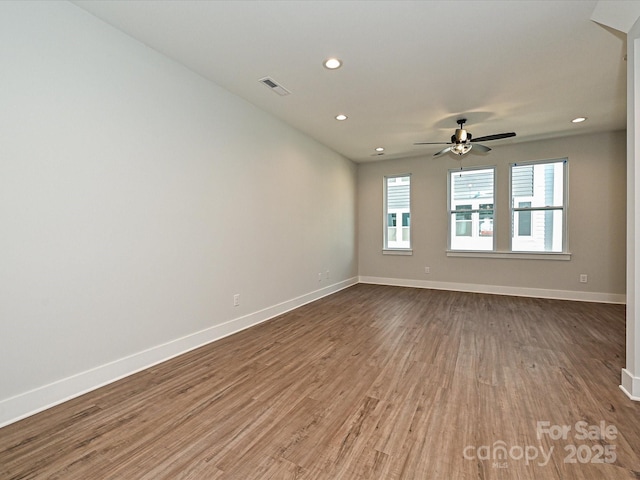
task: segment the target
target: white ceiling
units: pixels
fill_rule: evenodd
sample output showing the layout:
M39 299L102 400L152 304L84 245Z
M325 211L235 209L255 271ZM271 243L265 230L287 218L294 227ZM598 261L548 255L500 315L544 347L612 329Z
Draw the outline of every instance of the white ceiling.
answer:
M457 117L469 118L466 128L476 137L515 130L517 138L487 142L488 146L576 134L623 129L626 123L626 88L625 35L590 20L598 1L480 1L476 0L418 1L267 1L92 1L78 0L73 3L302 131L350 159L359 162L436 153L441 146L413 146L416 141L448 141L456 126ZM268 75L293 93L282 98L258 81ZM335 55L344 61L343 67L331 72L322 66L323 59ZM569 122L579 115L589 117L582 125ZM341 112L349 119L340 123L333 118ZM375 147L385 147L384 156L375 155Z

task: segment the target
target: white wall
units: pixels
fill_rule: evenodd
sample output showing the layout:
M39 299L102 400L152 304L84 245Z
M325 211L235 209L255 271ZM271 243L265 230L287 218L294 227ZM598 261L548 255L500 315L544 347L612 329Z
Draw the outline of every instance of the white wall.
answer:
M351 162L240 99L66 2L0 2L0 393L0 425L208 341L353 283L357 274L355 234L356 168ZM241 294L241 306L232 306L235 293Z
M447 256L447 171L460 165L458 161L450 156L433 158L433 151L420 157L358 165L359 276L365 281L427 287L601 301L623 302L625 295L625 219L626 144L625 132L616 132L507 145L492 145L493 151L486 155L469 154L462 159L462 166L496 166L496 220L497 250L509 250L509 229L508 166L510 162L564 158L569 160L569 218L568 230L570 261L526 260L495 258L455 258ZM382 255L383 176L412 173L412 256ZM588 274L588 283L579 283L579 274ZM429 266L431 273L425 274L424 266Z

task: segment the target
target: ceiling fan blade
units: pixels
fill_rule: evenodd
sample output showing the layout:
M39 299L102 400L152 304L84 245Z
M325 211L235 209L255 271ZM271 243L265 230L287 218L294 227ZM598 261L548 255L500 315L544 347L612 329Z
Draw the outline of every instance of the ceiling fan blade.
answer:
M416 142L418 143L414 143L414 145L449 145L452 143L450 142Z
M495 140L512 137L516 136L516 133L512 132L507 132L509 133L503 133L490 135L471 139L471 142L478 142Z
M434 156L438 156L442 154L446 153L450 151L452 147L447 147L442 150L434 154Z
M485 153L491 151L491 148L485 146L481 144L474 143L472 147L475 150Z

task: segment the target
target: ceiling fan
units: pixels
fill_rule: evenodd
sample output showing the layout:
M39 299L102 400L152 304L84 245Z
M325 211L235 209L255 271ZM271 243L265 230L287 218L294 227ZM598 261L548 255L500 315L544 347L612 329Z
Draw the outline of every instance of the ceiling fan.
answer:
M451 142L421 142L413 144L415 145L451 145L434 154L435 157L445 153L450 152L460 156L464 155L474 148L481 152L488 152L492 149L476 142L483 142L517 136L516 133L512 132L489 135L473 139L471 133L464 129L463 125L467 122L467 118L460 118L455 122L460 126L455 131L451 138Z

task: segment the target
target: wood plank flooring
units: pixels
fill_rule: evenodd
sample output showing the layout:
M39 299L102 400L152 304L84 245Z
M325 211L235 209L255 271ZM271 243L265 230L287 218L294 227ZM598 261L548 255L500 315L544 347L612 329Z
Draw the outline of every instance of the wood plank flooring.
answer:
M139 373L0 430L0 479L276 479L321 480L352 479L579 479L640 479L640 404L630 401L618 387L624 362L625 325L624 306L524 298L359 284L279 317ZM555 435L564 426L571 428L564 438ZM584 437L581 421L591 436Z

